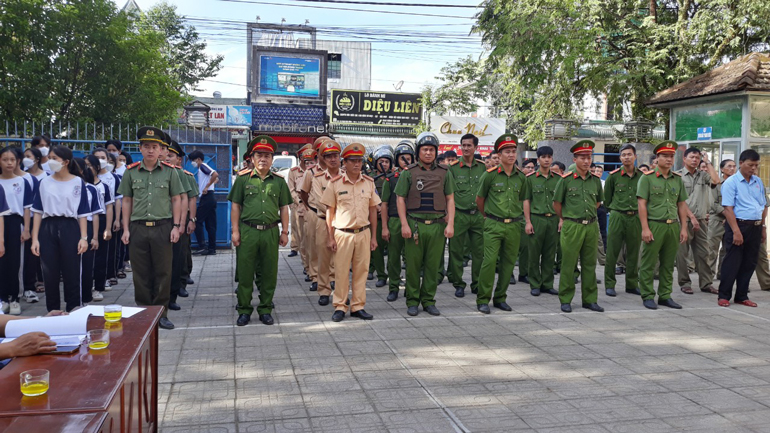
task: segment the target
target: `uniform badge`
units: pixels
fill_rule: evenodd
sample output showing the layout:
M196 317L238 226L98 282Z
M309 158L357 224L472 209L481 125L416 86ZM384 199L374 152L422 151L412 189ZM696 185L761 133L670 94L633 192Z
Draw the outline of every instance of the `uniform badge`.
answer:
M418 179L416 186L416 188L418 191L422 191L424 188L424 184L422 179Z

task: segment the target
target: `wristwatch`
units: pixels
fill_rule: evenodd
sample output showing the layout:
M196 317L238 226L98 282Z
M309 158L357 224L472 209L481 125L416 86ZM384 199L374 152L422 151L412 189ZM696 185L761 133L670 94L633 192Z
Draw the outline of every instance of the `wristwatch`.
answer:
M87 241L88 239L88 237L80 237L80 240L83 240Z
M178 228L180 228L181 224L179 224L175 223L174 225L173 223L173 227Z
M195 217L191 218L190 217L190 221L195 222L193 223L197 222L197 218Z

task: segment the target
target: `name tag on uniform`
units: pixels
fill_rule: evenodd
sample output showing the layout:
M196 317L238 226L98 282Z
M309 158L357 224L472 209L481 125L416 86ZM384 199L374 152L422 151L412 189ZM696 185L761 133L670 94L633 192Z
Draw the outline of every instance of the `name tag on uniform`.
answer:
M341 195L339 196L343 195L348 194L348 191L342 191L338 192L338 195Z
M501 183L495 183L494 186L500 186L500 187L504 186L504 183L500 182Z
M455 177L459 180L460 179L465 179L468 177L464 175L459 175Z
M251 184L247 184L245 187L245 189L255 189L256 187L256 186Z
M578 190L578 188L576 187L569 187L569 189L568 190L573 192Z

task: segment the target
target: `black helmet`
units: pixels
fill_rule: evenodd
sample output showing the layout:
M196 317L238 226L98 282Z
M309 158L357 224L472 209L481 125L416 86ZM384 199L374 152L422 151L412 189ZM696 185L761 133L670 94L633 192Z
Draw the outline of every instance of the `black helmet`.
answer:
M405 154L411 155L413 158L415 154L411 141L407 140L402 140L396 147L394 151L394 160L398 160L399 156Z
M375 163L380 159L384 158L388 159L393 164L393 151L389 145L383 145L376 149L373 153L373 159Z
M435 147L437 151L439 146L439 141L436 135L430 132L424 132L417 136L415 152L419 152L420 147L428 145Z

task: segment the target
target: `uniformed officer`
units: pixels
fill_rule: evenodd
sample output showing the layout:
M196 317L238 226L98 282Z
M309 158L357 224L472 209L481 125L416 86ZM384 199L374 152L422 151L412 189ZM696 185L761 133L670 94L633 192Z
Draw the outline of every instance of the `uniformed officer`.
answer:
M518 282L522 282L526 284L531 284L528 275L529 267L528 252L530 248L529 241L530 240L525 231L526 223L521 224L522 231L520 237L518 261L519 274L518 278ZM521 170L525 177L532 173L534 173L536 169L536 159L525 159L521 165ZM515 276L512 273L510 280L510 284L516 284L517 280Z
M389 282L389 293L387 297L387 302L394 302L398 297L399 285L401 281L402 260L404 256L404 239L401 235L401 224L398 214L397 197L394 193L399 177L399 173L414 163L414 150L410 141L404 140L397 145L394 151L394 157L399 170L387 177L383 185L381 198L382 202L381 208L382 234L383 239L388 242L388 257L387 266Z
M435 162L439 142L437 137L429 132L423 132L417 138L416 143L417 163L411 165L400 175L395 191L402 235L405 240L405 260L408 264L406 271L406 288L405 293L408 315L417 316L419 304L430 315L439 316L441 311L435 306L435 295L438 283L439 265L446 240L453 238L455 213L454 198L455 184L452 174L448 172L448 168ZM423 278L420 283L420 273L424 269Z
M273 298L277 282L278 258L278 247L288 245L289 206L293 202L288 186L283 178L270 170L277 143L270 136L260 135L250 141L251 157L255 168L251 170L241 170L228 196L231 206L232 244L239 247L238 262L239 282L237 292L238 303L237 308L239 315L236 325L243 326L249 323L253 309L252 305L253 283L256 279L260 300L257 310L261 322L266 325L272 325L274 321L271 315ZM279 223L281 227L280 235L278 228Z
M720 162L720 168L722 175L721 181L712 191L713 201L709 210L708 226L709 240L708 246L709 256L709 266L706 272L710 282L709 285L713 285L715 272L717 279L721 279L721 269L723 260L726 250L722 242L725 229L724 225L725 221L724 208L721 204L722 198L721 190L723 182L735 173L736 169L735 161L731 159L725 159Z
M711 191L719 182L719 178L706 153L692 147L685 150L683 159L684 167L678 171L683 182L687 193L688 221L685 227L688 231L687 241L680 246L677 254L676 263L679 287L686 294L693 294L687 261L691 250L695 262L695 266L699 279L700 291L717 294L718 290L712 286L707 272L709 254L708 247L708 212L711 206ZM702 158L707 164L708 172L698 169Z
M297 200L296 211L298 215L298 230L300 239L299 250L306 276L305 281L308 282L312 281L309 276L308 271L309 263L308 254L308 245L306 233L306 215L310 212L300 198L302 176L295 183L292 193L293 199ZM302 177L307 170L312 170L316 164L316 153L311 144L300 153L300 160L302 161L303 169Z
M335 269L352 269L352 286L348 280L347 273L338 280L334 292L334 303L335 310L331 320L338 322L343 320L347 311L348 295L352 287L352 300L350 304L351 317L357 317L364 320L370 320L374 317L364 310L366 299L366 280L369 263L370 253L379 247L374 235L376 231L378 206L381 202L375 186L374 179L362 173L364 162L364 146L359 143L352 143L343 149L342 156L346 171L331 179L322 197L322 202L327 208L327 245L334 254Z
M477 310L485 314L490 314L489 302L492 301L495 307L505 311L513 310L507 303L507 288L518 256L523 217L523 203L527 195L527 184L525 175L515 166L517 146L517 136L507 134L499 137L495 144L495 152L500 155L500 166L489 168L480 179L476 198L477 206L484 217L484 258L480 272L477 299ZM493 293L495 270L498 266L499 258L499 269L497 285Z
M640 178L643 174L635 167L636 157L636 148L629 143L620 148L621 167L611 172L607 178L604 190L606 207L610 210L605 268L605 291L608 296L615 296L616 274L615 270L618 257L623 247L626 247L626 282L625 291L631 294L640 295L638 277L638 258L641 242L641 225L638 215L637 186Z
M367 279L372 280L376 276L377 280L376 287L382 287L386 285L388 279L385 267L384 255L387 248L387 243L382 237L382 226L378 225L377 230L376 239L378 243L378 248L371 252L371 260ZM375 169L373 177L378 194L381 198L383 185L387 177L392 175L393 167L393 153L389 145L384 145L375 150L373 156Z
M556 187L561 177L551 171L551 166L553 162L553 149L549 146L540 146L537 151L537 157L539 169L527 175L527 194L523 206L524 215L526 223L525 232L529 239L529 249L525 253L529 256L527 261L529 266L528 275L531 296L539 296L542 292L558 296L558 292L554 287L554 268L557 245L559 240L559 220L553 208L553 199Z
M467 134L461 137L460 144L462 159L457 160L450 165L449 169L455 181L455 206L456 210L455 223L455 235L449 243L449 256L447 272L450 282L455 287L455 297L463 297L467 284L463 278L463 257L466 246L470 242L472 263L471 272L471 293L478 293L478 281L484 254L484 219L475 203L480 179L486 171L484 163L474 158L478 144L478 137L472 134Z
M161 130L153 127L141 127L137 133L143 160L132 164L127 168L118 191L123 197L123 243L130 246L132 255L133 281L135 289L135 301L139 306L154 305L165 307L158 326L165 329L173 329L174 325L167 317L167 307L170 296L172 261L172 244L178 242L180 234L183 214L181 204L181 196L184 192L181 181L174 167L159 160L160 147L165 145L163 140L164 134Z
M291 220L291 241L290 246L291 250L287 257L296 257L299 253L301 239L300 220L298 209L301 203L301 199L296 191L296 183L301 179L304 174L305 168L305 163L301 156L302 152L307 149L313 146L309 143L298 149L296 156L299 161L298 165L290 169L286 181L292 196L293 202L290 206Z
M643 243L641 267L639 271L641 296L645 307L651 309L658 309L655 303L654 276L656 264L660 263L659 271L658 304L679 310L682 306L671 299L674 264L680 245L686 242L688 237L687 219L689 211L686 204L687 192L680 173L671 171L677 146L674 141L665 141L654 147L654 152L657 156L657 166L640 178L637 190L639 217L641 222Z
M582 307L593 311L604 312L603 308L597 304L598 292L596 273L599 230L597 222L597 209L604 199L601 181L589 171L592 160L592 155L595 144L590 140L581 140L571 147L576 172L567 171L558 183L554 196L554 210L560 218L561 233L560 238L562 253L563 254L559 287L559 296L561 304L561 311L568 313L572 311L571 302L575 293L575 270L579 259L581 263L581 285Z
M316 173L324 170L326 166L319 152L321 145L330 138L326 136L321 136L314 141L313 146L317 158L316 162L316 166L306 171L299 186L301 199L303 204L308 210L305 214L305 225L303 234L306 238L307 256L308 263L307 268L307 274L312 283L309 291L317 291L317 263L316 236L316 230L318 218L317 208L315 206L316 197L314 195L312 204L310 201L310 188L312 184L312 180Z

